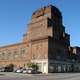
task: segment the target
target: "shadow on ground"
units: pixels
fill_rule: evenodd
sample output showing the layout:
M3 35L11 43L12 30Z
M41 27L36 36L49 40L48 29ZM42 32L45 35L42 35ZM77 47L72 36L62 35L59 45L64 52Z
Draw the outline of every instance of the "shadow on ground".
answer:
M0 74L0 76L5 76L5 74Z

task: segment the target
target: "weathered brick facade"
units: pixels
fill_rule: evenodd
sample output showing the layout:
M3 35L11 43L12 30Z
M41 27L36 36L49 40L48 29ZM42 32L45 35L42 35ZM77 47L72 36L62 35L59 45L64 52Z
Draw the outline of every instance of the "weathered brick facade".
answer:
M70 54L72 54L70 47L70 36L69 34L65 32L65 27L63 26L62 15L60 11L55 7L51 5L49 5L49 6L42 8L36 11L32 14L32 18L30 23L28 25L28 32L27 32L24 34L22 43L15 44L2 47L0 47L0 66L3 67L10 64L14 64L16 68L17 67L25 67L25 65L29 62L33 62L39 65L39 70L44 73L53 72L67 72L71 70L70 67L71 69L72 63L68 61L72 59L70 59Z

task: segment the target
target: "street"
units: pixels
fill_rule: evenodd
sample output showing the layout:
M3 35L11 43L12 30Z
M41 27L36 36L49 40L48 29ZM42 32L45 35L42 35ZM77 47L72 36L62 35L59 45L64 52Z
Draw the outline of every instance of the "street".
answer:
M0 80L80 80L80 73L60 73L46 74L29 74L15 73L10 73L0 72Z

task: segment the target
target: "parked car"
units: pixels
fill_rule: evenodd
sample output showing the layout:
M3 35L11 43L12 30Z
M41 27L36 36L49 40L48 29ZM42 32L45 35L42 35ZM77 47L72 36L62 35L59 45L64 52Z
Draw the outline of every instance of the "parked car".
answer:
M30 74L38 74L42 73L38 71L31 68L30 69L22 68L17 68L19 69L15 69L14 72L18 73L22 73L27 74L25 73Z
M22 73L23 71L23 69L18 69L14 72L18 73Z
M5 68L3 66L1 69L0 67L0 72L4 72L5 70Z
M23 69L22 73L25 73L23 74L27 73L27 69Z
M30 74L34 74L38 73L38 71L33 69L27 69L27 73Z

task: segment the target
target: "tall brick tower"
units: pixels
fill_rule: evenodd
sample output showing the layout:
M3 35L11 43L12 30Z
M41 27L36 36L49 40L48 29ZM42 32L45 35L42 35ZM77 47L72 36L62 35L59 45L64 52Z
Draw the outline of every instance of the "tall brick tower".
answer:
M54 7L56 6L49 5L49 6L41 8L36 11L32 14L31 22L28 25L28 32L24 35L23 40L22 42L5 46L0 47L0 68L6 67L7 66L11 64L15 65L14 66L14 68L26 68L27 66L26 64L30 62L36 63L39 67L39 71L41 71L43 73L61 72L75 72L75 71L79 72L80 70L80 60L79 47L71 47L70 44L70 36L69 34L65 32L65 28L63 24L62 17L62 15L58 8Z
M66 33L65 32L65 28L62 23L62 16L60 11L55 7L51 5L49 5L49 6L41 8L42 9L39 9L32 14L32 19L29 25L28 24L29 28L28 35L26 36L24 37L24 41L28 41L27 40L29 41L29 45L30 51L29 51L31 55L31 61L37 63L39 66L39 70L43 72L43 73L47 73L55 70L51 70L55 68L56 67L52 65L55 65L55 61L57 62L59 60L64 61L67 57L68 52L68 48L70 44L70 36ZM28 36L28 39L26 39L27 37Z

